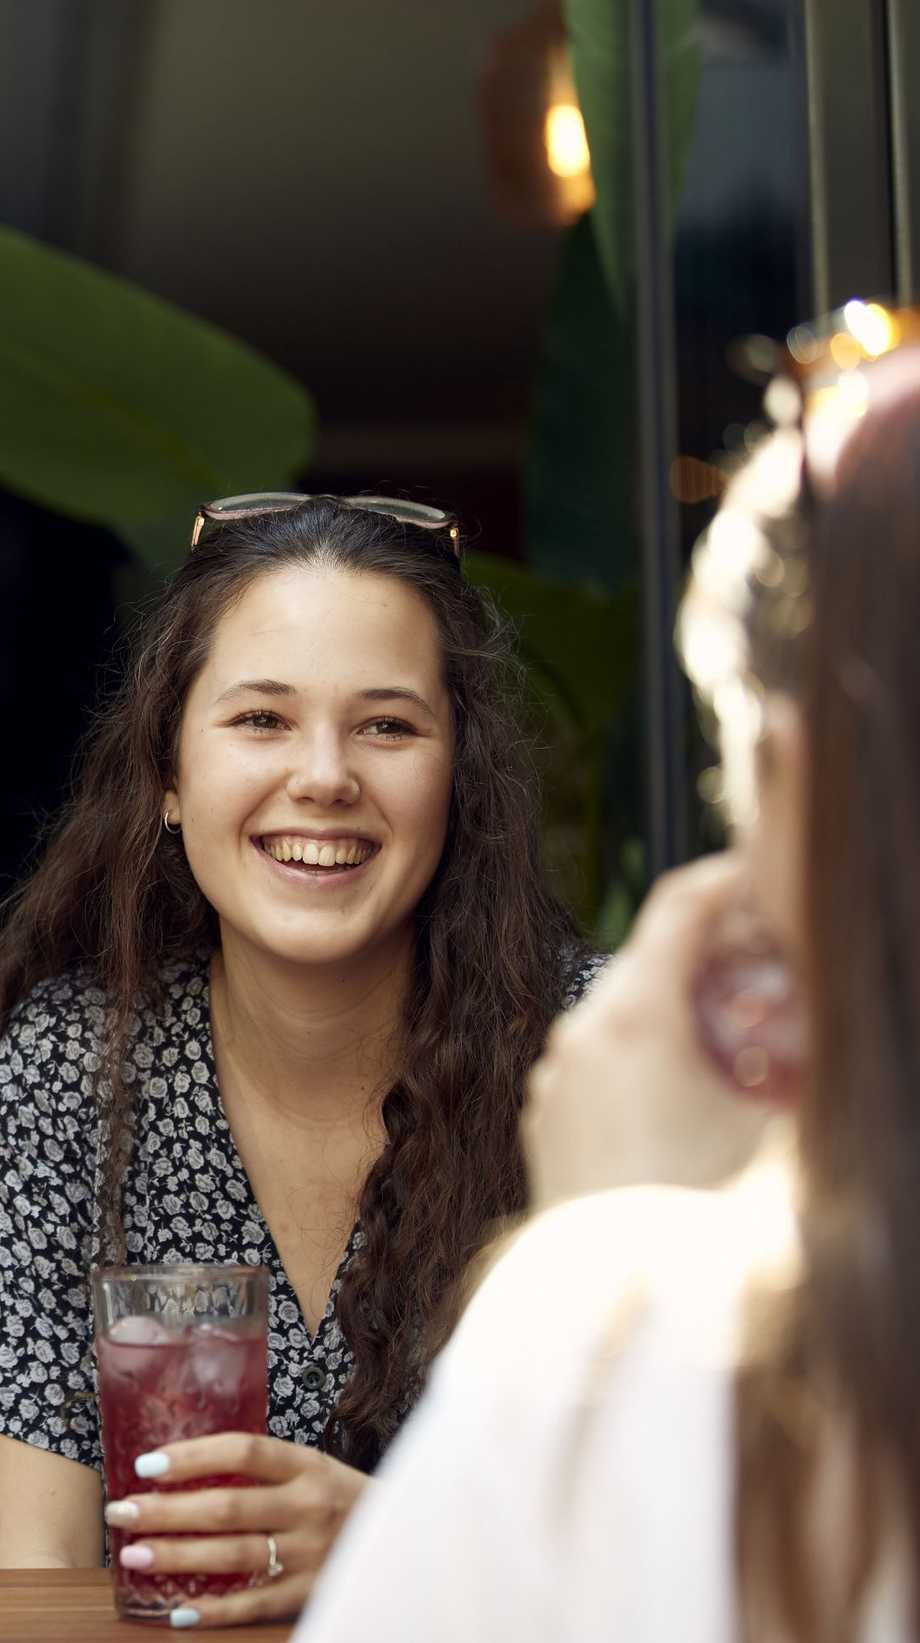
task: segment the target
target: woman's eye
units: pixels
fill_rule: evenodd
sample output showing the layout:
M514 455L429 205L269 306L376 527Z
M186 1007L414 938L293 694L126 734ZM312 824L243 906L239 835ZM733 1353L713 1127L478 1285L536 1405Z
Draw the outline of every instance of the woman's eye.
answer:
M416 734L414 727L406 722L391 718L384 718L376 720L364 727L363 734L380 739L397 739L407 736L412 736Z
M244 726L259 731L269 731L280 727L281 721L277 715L267 710L254 710L238 716L233 722L234 726Z

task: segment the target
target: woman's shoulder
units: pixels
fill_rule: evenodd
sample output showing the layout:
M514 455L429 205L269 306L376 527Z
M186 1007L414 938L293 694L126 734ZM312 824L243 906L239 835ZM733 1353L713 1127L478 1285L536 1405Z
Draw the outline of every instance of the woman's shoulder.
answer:
M64 973L40 980L13 1008L0 1042L0 1065L18 1056L28 1055L32 1065L39 1065L70 1049L76 1052L90 1048L98 1053L103 1039L106 1009L105 993L89 966L78 966Z
M98 1127L95 1100L95 1082L102 1063L105 1004L103 993L89 972L76 971L39 981L14 1007L0 1041L0 1159L4 1159L8 1185L11 1190L36 1172L50 1179L82 1170L92 1154Z
M40 981L13 1007L0 1041L0 1084L13 1071L35 1078L52 1061L78 1062L82 1071L96 1074L104 1051L112 1002L98 973L90 964L82 964ZM161 1030L168 1023L184 1021L190 1031L206 1021L208 1005L208 956L200 952L164 964L135 1000L128 1024L129 1039L137 1041Z
M478 1290L455 1335L458 1361L481 1356L484 1341L495 1345L495 1368L511 1387L532 1381L533 1352L539 1347L542 1385L562 1401L595 1365L611 1362L612 1342L618 1354L641 1339L676 1362L686 1362L703 1348L726 1370L735 1361L747 1292L758 1277L774 1281L779 1267L786 1282L799 1254L786 1148L782 1142L728 1188L713 1192L666 1187L620 1189L576 1199L540 1215L520 1232Z

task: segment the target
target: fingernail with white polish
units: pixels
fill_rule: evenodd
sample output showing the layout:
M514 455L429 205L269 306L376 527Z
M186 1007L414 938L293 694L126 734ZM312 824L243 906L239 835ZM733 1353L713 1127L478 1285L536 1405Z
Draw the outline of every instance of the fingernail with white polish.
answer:
M112 1527L123 1528L132 1526L137 1520L139 1516L139 1507L132 1501L127 1500L111 1502L106 1506L104 1514L106 1523Z
M189 1629L200 1624L200 1613L195 1608L183 1607L172 1610L170 1614L170 1626L174 1629Z
M154 1564L154 1553L152 1548L139 1544L133 1544L122 1549L119 1555L119 1562L122 1567L132 1570L147 1570Z
M135 1472L138 1477L145 1479L160 1478L169 1472L171 1463L168 1455L160 1451L155 1451L142 1454L137 1457L134 1466Z

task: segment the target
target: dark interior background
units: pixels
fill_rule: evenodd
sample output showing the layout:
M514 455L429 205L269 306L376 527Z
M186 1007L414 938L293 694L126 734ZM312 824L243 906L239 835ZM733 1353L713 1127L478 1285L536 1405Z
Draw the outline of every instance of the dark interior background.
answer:
M496 206L490 186L479 105L482 74L496 37L529 9L518 0L463 0L462 6L406 0L380 6L365 0L193 0L3 0L0 117L5 158L0 175L0 218L115 271L248 339L298 376L316 396L320 419L315 478L425 484L488 521L490 540L505 553L521 551L516 479L539 329L554 259L555 232L510 221Z
M300 379L316 399L319 421L314 457L302 483L311 490L397 490L455 508L474 546L610 592L639 585L646 541L638 477L645 436L637 395L638 290L612 304L585 221L567 229L498 196L483 104L484 75L495 55L552 13L543 0L334 0L0 0L0 220L124 276L248 340ZM834 283L816 269L807 51L829 126L841 137L826 166L833 187L825 262L840 274L859 266L860 248L890 231L889 200L859 163L874 143L884 169L888 114L883 0L836 0L839 29L813 0L701 0L693 31L699 66L674 209L651 278L674 287L674 353L659 364L675 391L677 452L710 466L742 450L760 414L760 389L731 368L730 346L740 332L785 333ZM114 537L0 492L0 703L6 735L0 831L0 891L16 880L67 786L73 751L116 637L116 574L126 552ZM630 650L631 684L609 744L603 795L603 875L608 895L630 881L609 930L622 930L648 873L645 831L650 705L647 632ZM689 846L710 840L693 787L707 756L690 728L685 759ZM712 511L713 495L684 496L675 530L681 562ZM526 101L527 51L502 81L506 125ZM846 213L848 187L879 203L871 231ZM630 80L620 123L628 147L643 118Z
M519 0L464 0L463 5L432 6L427 0L337 0L333 6L289 0L1 0L0 22L0 220L121 274L252 342L302 380L316 399L320 428L308 485L316 490L391 489L441 501L460 512L470 539L512 558L523 554L520 473L537 343L555 258L556 231L508 219L493 198L480 114L481 78L497 35L526 12ZM8 497L0 500L0 681L8 729L0 842L0 886L11 883L33 845L37 821L56 808L114 630L112 572L122 553L112 537ZM16 710L27 678L31 704L24 718Z

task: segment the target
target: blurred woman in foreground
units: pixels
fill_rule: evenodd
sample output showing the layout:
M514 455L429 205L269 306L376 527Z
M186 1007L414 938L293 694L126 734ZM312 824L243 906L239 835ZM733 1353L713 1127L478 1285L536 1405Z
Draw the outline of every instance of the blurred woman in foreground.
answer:
M486 1280L442 1359L425 1403L394 1450L378 1499L359 1509L298 1634L298 1643L544 1640L715 1643L916 1638L920 1564L920 942L920 348L842 373L817 341L818 367L803 396L814 411L803 437L791 379L771 394L781 426L733 484L698 556L682 625L688 667L720 717L728 785L737 807L737 851L674 875L655 890L628 946L584 1004L555 1031L532 1081L528 1139L537 1208L574 1196L538 1218ZM809 1030L791 1117L740 1093L705 1049L698 1002L715 955L754 915L794 976ZM851 360L883 351L865 336L867 317L890 339L912 320L851 309Z

